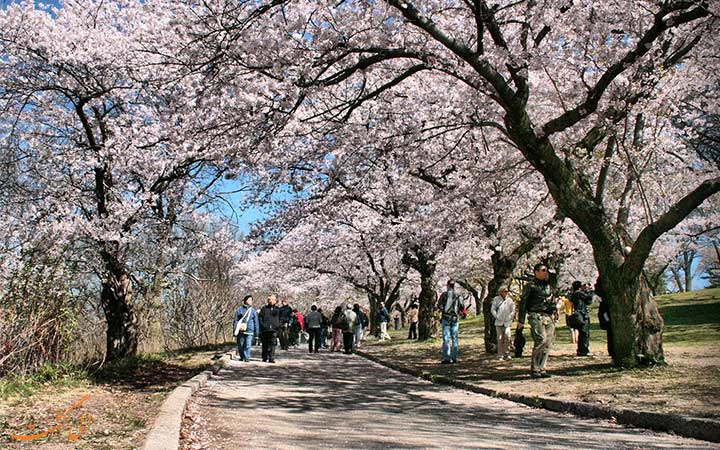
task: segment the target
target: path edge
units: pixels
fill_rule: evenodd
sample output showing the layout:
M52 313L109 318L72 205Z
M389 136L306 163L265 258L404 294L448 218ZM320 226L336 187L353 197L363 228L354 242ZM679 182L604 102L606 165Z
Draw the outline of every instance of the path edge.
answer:
M218 359L210 368L191 378L171 391L162 404L152 427L146 436L141 450L179 450L180 441L180 435L182 420L188 401L194 393L204 386L211 377L227 366L232 356L232 352L227 352Z
M570 401L505 392L489 388L416 369L412 369L394 364L362 351L356 351L357 355L394 370L426 380L434 383L441 384L497 398L501 398L536 408L541 408L560 413L567 413L582 417L608 420L619 424L658 431L671 433L680 436L698 439L716 443L720 442L720 421L710 419L696 418L674 414L637 411L623 408L616 408L598 405L586 402Z

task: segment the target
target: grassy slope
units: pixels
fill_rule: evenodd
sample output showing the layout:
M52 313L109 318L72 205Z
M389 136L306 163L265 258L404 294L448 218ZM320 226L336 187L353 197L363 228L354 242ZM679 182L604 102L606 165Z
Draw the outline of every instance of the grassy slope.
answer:
M575 349L563 320L557 330L557 338L548 366L554 377L549 380L536 381L529 378L529 353L533 344L529 341L524 357L508 362L496 361L496 355L485 355L482 334L482 322L480 318L470 318L461 322L460 337L460 364L451 366L439 366L441 339L435 339L420 343L406 340L406 329L391 333L394 339L387 343L372 343L365 349L378 356L404 365L477 383L496 389L535 395L595 402L645 410L674 412L700 416L720 418L720 401L716 393L720 390L720 288L660 297L656 298L666 322L664 345L669 366L635 370L617 370L606 353L606 334L593 322L591 329L591 351L596 355L590 358L575 358ZM596 323L596 305L592 305L591 318Z

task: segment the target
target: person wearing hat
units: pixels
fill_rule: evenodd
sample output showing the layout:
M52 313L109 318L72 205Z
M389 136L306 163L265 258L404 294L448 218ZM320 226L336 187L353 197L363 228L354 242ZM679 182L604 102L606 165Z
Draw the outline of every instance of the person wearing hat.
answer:
M494 298L491 305L491 313L494 318L497 337L497 354L499 360L508 360L512 358L509 352L511 333L511 327L515 312L515 304L512 298L509 297L509 290L507 286L501 286L499 290L499 295Z
M344 354L350 354L354 352L354 346L355 334L358 324L357 315L353 310L353 306L351 303L347 303L343 313L344 317L342 330L343 334Z

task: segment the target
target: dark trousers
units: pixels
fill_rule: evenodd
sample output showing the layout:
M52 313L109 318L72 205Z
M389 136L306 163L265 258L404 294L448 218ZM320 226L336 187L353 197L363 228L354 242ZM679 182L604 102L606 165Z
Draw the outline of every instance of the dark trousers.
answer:
M353 353L354 349L353 347L354 343L354 333L352 332L347 332L343 331L343 337L344 353L347 354Z
M288 350L289 346L289 325L287 324L283 324L280 329L279 332L279 337L281 349L286 350Z
M261 335L262 351L262 361L274 361L275 357L275 352L277 341L277 331L263 331Z
M417 333L417 322L411 322L410 325L408 339L416 339L418 338Z
M309 352L318 352L320 345L320 340L321 328L308 328L307 331L309 334L308 342Z
M584 315L584 324L578 331L578 341L577 354L583 356L587 355L589 353L590 331L590 319L588 315Z

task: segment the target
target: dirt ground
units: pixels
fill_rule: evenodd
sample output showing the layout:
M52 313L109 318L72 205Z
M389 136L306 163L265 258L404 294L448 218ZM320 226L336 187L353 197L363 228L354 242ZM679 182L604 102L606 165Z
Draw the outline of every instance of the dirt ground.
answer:
M217 352L203 351L178 355L165 359L159 364L144 368L120 379L109 380L103 383L87 382L80 386L71 388L48 385L29 397L17 397L0 401L0 448L9 450L26 449L51 450L69 449L92 450L128 450L138 448L142 443L148 428L153 422L165 397L172 389L208 366ZM55 430L43 437L26 441L17 440L10 435L33 436Z

